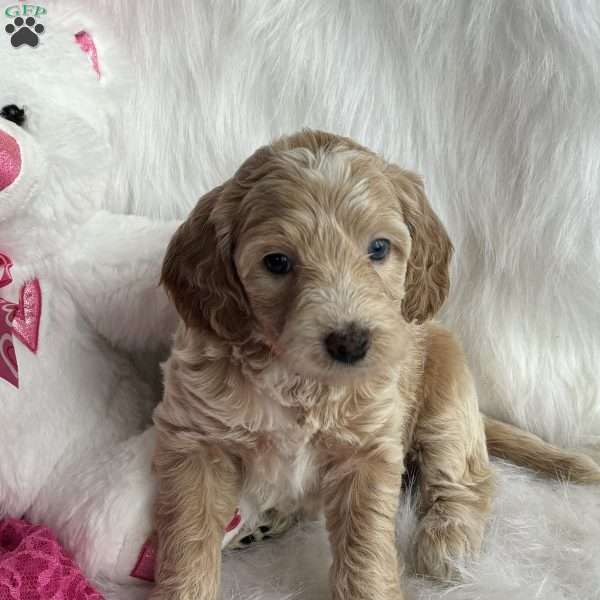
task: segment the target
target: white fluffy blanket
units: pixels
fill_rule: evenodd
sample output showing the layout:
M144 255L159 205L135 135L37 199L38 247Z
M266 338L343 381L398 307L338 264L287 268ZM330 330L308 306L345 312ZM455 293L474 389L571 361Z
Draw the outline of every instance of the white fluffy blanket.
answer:
M93 9L106 11L128 47L137 72L131 100L123 109L119 133L125 154L114 188L128 193L129 205L110 207L153 216L184 216L200 195L229 176L246 155L273 136L309 125L347 134L424 175L431 201L448 227L456 247L452 293L442 318L461 336L478 381L482 407L565 446L596 442L600 431L600 3L592 1L550 0L399 0L195 1L101 0ZM600 491L541 482L530 473L498 465L499 489L482 559L466 572L464 585L446 588L410 577L412 513L408 504L399 516L399 547L407 557L407 586L412 598L590 600L600 597ZM321 528L307 527L266 545L227 556L224 574L225 598L272 600L325 598L327 552ZM114 598L134 597L134 590L117 590Z

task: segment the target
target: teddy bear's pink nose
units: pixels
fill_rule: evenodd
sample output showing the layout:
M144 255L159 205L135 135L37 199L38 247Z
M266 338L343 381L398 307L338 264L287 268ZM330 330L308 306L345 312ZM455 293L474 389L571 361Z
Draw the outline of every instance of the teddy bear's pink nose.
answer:
M19 146L16 140L8 134L0 130L0 191L6 188L15 181L19 174L21 169L21 154Z

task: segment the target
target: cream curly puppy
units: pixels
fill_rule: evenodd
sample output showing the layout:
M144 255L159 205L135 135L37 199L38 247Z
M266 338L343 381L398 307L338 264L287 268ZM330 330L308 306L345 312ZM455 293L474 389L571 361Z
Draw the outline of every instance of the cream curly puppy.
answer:
M174 600L213 600L218 597L222 534L243 495L261 509L283 516L324 509L333 556L330 575L333 600L398 600L402 598L394 523L405 460L414 459L419 466L422 516L418 532L416 565L421 572L442 578L450 577L456 560L478 553L493 490L484 422L479 412L475 388L459 344L450 332L429 320L445 301L449 286L448 267L453 246L427 201L421 180L348 139L317 131L304 131L261 148L245 162L233 178L204 196L170 243L162 276L182 319L165 372L166 395L154 414L158 436L155 464L160 486L155 516L159 542L156 598ZM486 419L490 446L494 452L550 472L556 469L577 479L600 480L598 467L585 457L567 454L509 426Z

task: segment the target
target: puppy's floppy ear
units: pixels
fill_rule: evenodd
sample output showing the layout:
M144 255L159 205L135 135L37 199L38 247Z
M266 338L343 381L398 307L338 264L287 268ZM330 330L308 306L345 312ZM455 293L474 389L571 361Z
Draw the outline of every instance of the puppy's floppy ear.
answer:
M393 165L388 165L387 171L403 210L404 218L410 233L412 242L411 252L408 260L405 284L405 295L402 305L402 313L408 322L415 320L420 323L430 318L440 309L448 294L449 288L449 266L453 250L451 242L444 227L432 209L426 197L422 180L416 175Z
M204 195L186 220L179 228L169 244L162 267L161 280L172 299L180 316L188 326L208 328L221 338L234 343L241 343L249 337L253 328L252 312L234 263L234 249L240 201L257 178L257 169L264 162L266 149L262 148L243 164L232 179Z

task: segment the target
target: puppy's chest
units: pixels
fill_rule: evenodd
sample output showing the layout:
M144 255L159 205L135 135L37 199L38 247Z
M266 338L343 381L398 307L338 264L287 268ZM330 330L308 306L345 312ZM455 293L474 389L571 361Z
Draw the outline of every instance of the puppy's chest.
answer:
M270 415L262 421L264 425L253 432L253 449L245 458L245 495L252 497L262 510L273 508L286 512L297 510L304 498L318 487L318 459L315 440L320 427L311 409L318 400L320 390L310 382L280 380L276 374L269 374L257 383L255 389L257 403Z

